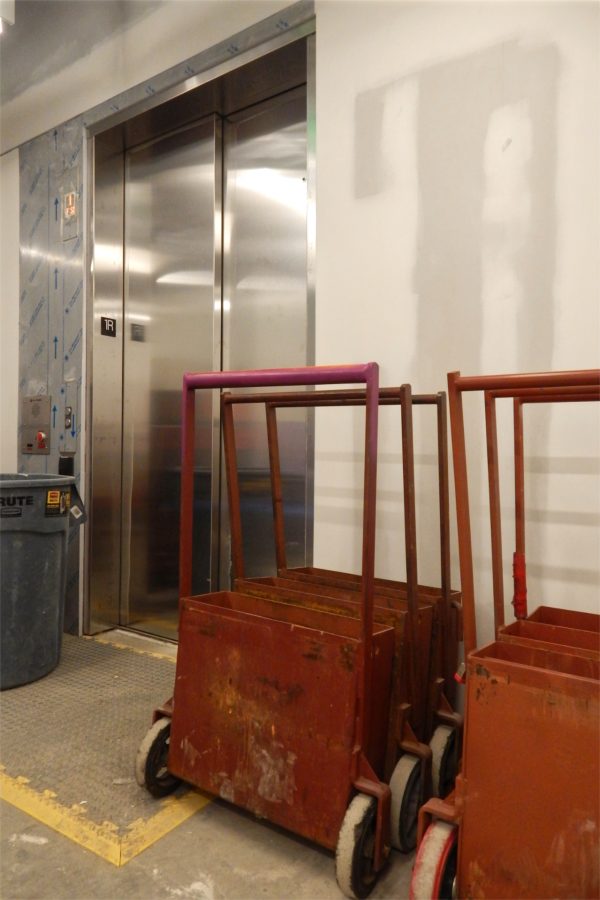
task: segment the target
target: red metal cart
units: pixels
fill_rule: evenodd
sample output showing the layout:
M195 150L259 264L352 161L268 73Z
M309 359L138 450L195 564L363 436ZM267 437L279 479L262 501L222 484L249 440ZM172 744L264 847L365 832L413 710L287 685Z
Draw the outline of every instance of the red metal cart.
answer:
M394 633L390 626L373 622L378 386L378 365L367 365L235 372L185 374L183 390L183 450L181 496L180 591L180 632L174 698L154 712L154 723L140 747L136 764L137 779L156 795L165 795L183 779L336 852L336 872L339 885L348 896L367 896L389 855L390 790L383 777ZM283 604L235 591L191 597L194 428L195 392L200 389L241 388L348 383L366 384L362 586L359 618Z
M457 373L449 374L449 387L464 616L467 691L463 767L454 795L444 801L430 800L419 813L419 847L411 885L411 896L417 899L447 896L499 898L508 897L597 897L600 887L598 843L600 818L600 706L598 616L542 606L528 617L524 595L524 555L516 559L516 623L505 625L502 589L500 514L495 400L500 396L516 397L515 414L517 553L524 554L522 402L597 399L600 371L464 378ZM496 641L476 651L475 608L462 391L485 391Z
M458 756L462 718L453 710L447 695L453 697L460 631L460 594L450 589L450 574L446 410L444 394L414 396L409 385L379 390L379 405L400 405L402 413L403 472L407 582L375 578L374 618L396 611L396 646L386 769L392 791L391 844L405 852L415 848L417 806L432 793L445 796L453 784ZM305 408L364 405L364 391L321 391L304 393L237 395L223 394L222 403L231 520L233 568L237 589L286 601L331 607L332 602L355 603L360 587L360 576L311 567L290 569L287 564L282 483L276 409L295 407ZM265 404L272 490L277 577L245 578L240 491L237 470L233 406L257 402ZM415 493L412 405L433 405L437 411L440 526L441 589L417 584ZM433 631L426 625L433 612Z

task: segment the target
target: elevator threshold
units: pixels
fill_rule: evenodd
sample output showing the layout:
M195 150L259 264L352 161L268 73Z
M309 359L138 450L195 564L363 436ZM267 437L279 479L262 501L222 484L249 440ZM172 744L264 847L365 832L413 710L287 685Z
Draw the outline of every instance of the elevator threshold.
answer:
M177 651L177 638L175 632L173 636L162 636L158 637L151 631L133 624L129 626L122 626L94 635L92 639L103 644L108 644L121 649L129 649L135 652L141 652L149 654L155 658L164 658L176 661Z
M175 672L176 645L118 629L93 637L64 636L60 663L52 673L38 681L0 693L3 734L0 758L0 797L11 804L114 865L122 866L209 803L210 798L185 786L164 800L155 800L135 782L134 763L138 746L149 726L152 710L172 694Z

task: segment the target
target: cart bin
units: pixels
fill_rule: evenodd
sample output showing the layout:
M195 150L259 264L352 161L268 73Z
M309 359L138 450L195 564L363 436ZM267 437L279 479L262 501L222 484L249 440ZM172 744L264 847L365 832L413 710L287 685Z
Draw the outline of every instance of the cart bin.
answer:
M597 898L600 887L598 840L600 833L600 721L599 662L568 652L513 645L501 640L470 654L467 666L467 699L465 745L463 764L464 810L459 836L459 859L458 880L460 897L480 898Z
M569 609L560 608L545 606L541 606L528 616L528 620L543 623L591 631L596 633L600 632L600 617L598 614Z
M568 653L574 653L594 659L600 659L600 634L596 631L558 625L532 619L519 619L507 625L503 626L499 629L498 636L499 640L526 646L530 645L545 649L562 649Z
M52 475L1 474L0 482L0 689L12 688L38 679L52 671L59 662L62 640L68 532L73 495L77 498L77 509L82 517L74 477Z
M353 619L326 614L314 627L296 624L297 609L272 603L274 617L256 614L256 599L230 591L183 600L168 762L168 770L182 779L328 848L334 850L351 795L357 697L360 682L356 664L360 633L359 623ZM383 757L394 637L392 628L373 625L373 703L367 744L380 743L378 756Z

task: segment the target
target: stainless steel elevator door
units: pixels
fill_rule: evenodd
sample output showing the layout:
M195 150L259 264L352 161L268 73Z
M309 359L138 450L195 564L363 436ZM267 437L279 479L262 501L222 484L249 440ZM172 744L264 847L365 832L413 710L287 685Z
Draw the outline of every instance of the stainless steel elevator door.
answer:
M302 366L313 361L308 339L307 268L307 135L306 91L303 87L225 119L224 140L224 178L223 369L245 369ZM241 405L234 409L237 426L237 458L240 484L245 570L248 576L270 574L276 571L264 407ZM304 410L289 410L278 413L288 564L305 565L307 550L307 525L312 512L310 464L313 452L310 443L310 423Z
M120 623L156 636L177 637L180 458L180 403L183 372L305 365L310 362L307 295L306 90L299 88L226 119L214 119L160 138L125 154L124 239L122 532ZM230 588L230 547L221 464L218 399L199 392L196 399L197 440L194 536L194 593ZM274 574L275 560L264 408L242 407L236 410L246 574ZM280 441L289 565L306 563L311 457L309 429L304 411L286 411L281 414Z
M125 281L124 288L122 526L120 623L160 636L175 637L177 621L180 452L180 402L183 372L218 369L213 332L215 313L215 232L216 174L220 172L220 150L215 119L210 120L159 139L127 153L125 169ZM211 397L198 397L198 423L196 468L198 505L195 526L195 591L209 589L211 534L210 512L212 448Z

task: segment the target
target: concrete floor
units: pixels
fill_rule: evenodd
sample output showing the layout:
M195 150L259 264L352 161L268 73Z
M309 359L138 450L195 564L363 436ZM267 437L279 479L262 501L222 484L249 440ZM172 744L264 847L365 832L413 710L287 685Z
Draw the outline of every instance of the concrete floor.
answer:
M251 816L220 801L215 801L170 832L122 867L118 868L2 800L0 804L0 896L5 900L88 900L196 898L200 900L253 900L257 898L285 898L289 900L339 900L343 896L336 885L333 855L269 824L257 821ZM371 895L375 900L407 898L412 858L393 852L390 863Z
M218 802L210 805L119 869L6 803L0 805L1 897L6 900L89 900L195 898L202 900L285 898L289 900L339 900L342 896L335 882L334 861L331 855L275 828L255 821L249 817ZM372 893L372 898L407 898L412 859L394 853L389 866Z

